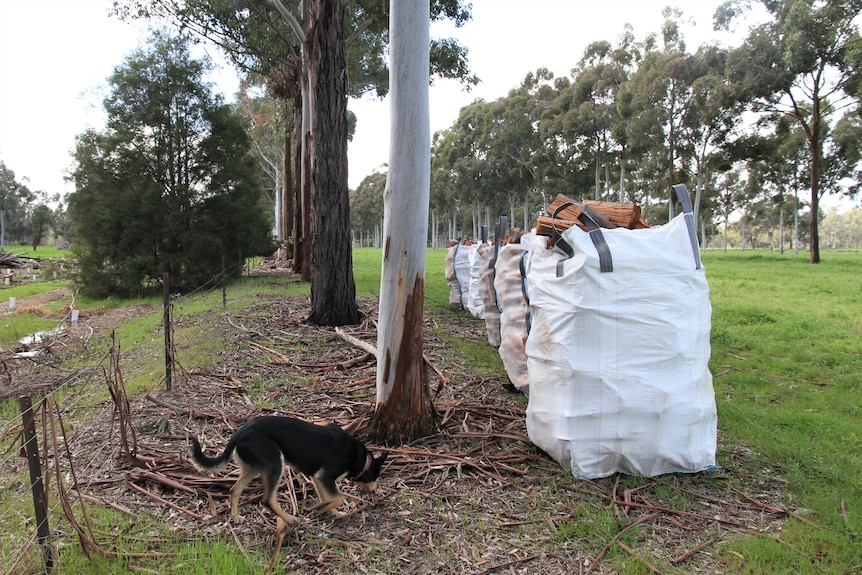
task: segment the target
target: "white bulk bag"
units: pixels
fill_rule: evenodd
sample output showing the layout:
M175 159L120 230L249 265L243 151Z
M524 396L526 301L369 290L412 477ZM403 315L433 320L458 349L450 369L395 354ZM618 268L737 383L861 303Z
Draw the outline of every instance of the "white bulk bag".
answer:
M694 472L715 467L717 416L711 375L709 371L711 311L705 272L700 262L687 190L674 186L686 210L665 226L647 229L603 229L587 233L575 227L564 232L559 246L570 246L571 257L557 249L532 251L528 265L532 326L526 344L529 378L529 400L525 422L531 440L578 478L600 478L617 472L645 476L681 471Z
M460 311L464 309L461 288L457 275L455 265L456 256L460 249L461 245L460 242L451 246L447 249L447 253L445 261L446 267L445 272L445 276L449 290L449 303L454 311Z
M469 260L469 270L467 290L465 294L465 306L472 316L479 319L484 319L484 307L479 289L479 284L481 273L481 260L478 251L480 244L474 244L470 246L463 246L461 250L468 250Z
M468 308L470 277L471 279L471 253L475 252L476 246L468 246L459 242L447 250L446 265L446 277L450 290L449 302L455 312Z
M485 321L488 341L491 346L498 348L501 343L500 318L501 308L498 296L494 286L495 266L500 246L495 244L484 244L478 248L479 266L478 294L483 304L483 316Z
M530 329L529 290L526 279L522 273L522 268L530 250L535 248L542 249L547 238L538 236L534 233L521 235L519 243L504 245L500 250L495 267L494 286L499 298L502 310L500 317L501 342L498 351L510 381L520 392L528 393L529 383L525 345Z

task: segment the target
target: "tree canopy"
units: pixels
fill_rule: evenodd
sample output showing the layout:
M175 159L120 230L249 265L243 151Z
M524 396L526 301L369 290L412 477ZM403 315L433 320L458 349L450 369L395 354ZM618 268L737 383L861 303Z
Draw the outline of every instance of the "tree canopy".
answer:
M108 118L105 130L90 129L77 138L72 176L76 188L69 198L69 213L75 223L76 238L73 247L79 262L82 291L95 297L139 295L160 286L163 272L170 274L171 288L181 291L195 289L220 273L223 255L234 261L239 257L263 255L273 252L272 221L267 212L255 162L243 120L202 80L208 62L190 57L188 39L156 31L147 46L135 50L109 77L110 92L102 103Z
M826 36L811 45L804 59L787 44L788 55L746 44L736 49L708 43L690 52L682 34L683 12L666 8L662 28L638 41L626 25L615 43L600 41L589 44L568 77L555 77L543 68L527 74L520 85L495 101L477 100L462 108L454 124L434 135L432 154L431 221L452 221L446 233L432 224L432 246L460 237L478 237L479 228L504 213L520 225L513 201L524 207L524 227L530 226L549 199L561 192L576 198L589 197L638 203L651 224L662 224L669 215L663 203L671 183L686 182L695 191L704 247L731 214L755 221L755 211L770 216L757 222L785 226L791 210L811 209L812 217L801 213L798 218L812 223L823 217L818 204L798 200L796 191L811 184L812 147L800 151L795 142L809 142L806 127L819 109L822 153L818 168L818 194L857 194L860 174L860 113L862 44L849 16L859 14L862 0L816 3L785 0L768 4L760 40L776 30L792 31L791 24L814 26L796 32L799 39L819 32ZM812 67L814 46L826 44L829 37L835 53L824 52L821 75ZM819 108L806 101L806 88L819 85L831 88L820 92ZM816 238L810 229L797 235L816 251ZM715 15L718 25L727 22L727 5ZM741 11L749 10L755 2L728 2ZM766 74L771 68L775 76L761 82L755 74ZM770 40L777 43L784 31ZM808 14L815 7L824 11Z

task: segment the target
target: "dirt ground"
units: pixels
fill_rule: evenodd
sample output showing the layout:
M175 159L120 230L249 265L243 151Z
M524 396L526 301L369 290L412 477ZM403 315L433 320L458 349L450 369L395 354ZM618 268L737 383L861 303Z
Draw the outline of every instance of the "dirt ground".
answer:
M724 467L711 473L667 475L651 479L616 476L594 481L577 481L530 443L525 426L526 398L505 389L506 375L478 375L450 343L447 337L486 343L484 323L455 312L426 318L425 352L433 368L428 375L440 432L403 446L370 445L372 451L389 453L377 494L364 495L346 479L339 484L347 499L342 519L312 513L318 499L308 478L288 470L278 494L282 506L303 521L286 531L279 550L273 513L259 504L262 483L253 481L241 499L242 524L228 522L228 490L237 476L234 465L214 476L201 475L190 465L188 435L199 437L210 455L223 447L233 430L249 417L261 414L285 414L316 422L335 421L362 439L375 400L375 359L329 329L304 324L309 311L306 299L264 295L237 315L220 311L192 319L201 337L218 336L231 343L212 366L184 365L171 392L158 389L128 396L128 409L123 407L122 373L128 360L122 355L105 363L100 378L118 391L119 401L77 406L65 417L76 421L67 435L78 488L67 486L69 501L77 504L79 491L88 505L111 507L134 524L141 515L158 519L180 539L224 539L248 555L276 561L272 572L330 574L376 573L529 574L616 573L623 569L657 573L727 573L725 546L739 536L775 537L788 513L782 503L781 480L772 470L744 471L745 450L719 442ZM38 369L3 359L11 376L2 382L6 397L23 389L47 390L85 375L62 367L64 354L78 354L92 334L104 334L149 308L128 308L81 317L80 326L53 344ZM376 300L364 299L359 304L370 320L346 330L352 335L375 345ZM127 530L137 537L151 537L151 554L127 558L129 565L152 570L165 550L160 536ZM110 552L113 542L85 531L84 540ZM71 521L56 528L77 544Z

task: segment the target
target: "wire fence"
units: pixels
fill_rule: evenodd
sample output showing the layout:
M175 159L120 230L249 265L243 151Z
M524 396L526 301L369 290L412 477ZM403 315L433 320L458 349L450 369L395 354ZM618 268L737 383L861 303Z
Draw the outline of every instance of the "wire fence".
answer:
M59 338L43 340L35 353L32 345L26 354L0 350L0 390L5 401L0 402L0 526L0 574L50 573L56 563L57 541L74 534L86 555L114 556L115 552L93 528L87 507L96 503L133 516L129 510L87 495L92 478L105 477L116 467L118 457L135 464L137 441L120 362L120 346L112 333L109 349L94 355L87 349L86 367L61 368L52 350L55 345L70 346ZM155 329L171 335L174 306L184 306L212 296L215 290L222 290L222 306L226 303L226 278L241 276L246 266L238 262L231 267L226 266L188 294L172 296L166 293L162 318ZM176 355L175 338L165 336L166 375L153 385L161 388L174 372L183 372ZM89 440L96 425L111 421L110 439L95 445ZM62 322L72 321L67 313ZM86 452L85 459L74 456ZM106 391L111 401L104 401Z

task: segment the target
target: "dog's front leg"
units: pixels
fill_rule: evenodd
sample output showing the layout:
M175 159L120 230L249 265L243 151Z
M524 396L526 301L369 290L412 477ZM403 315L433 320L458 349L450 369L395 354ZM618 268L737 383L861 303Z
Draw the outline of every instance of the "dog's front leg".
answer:
M323 513L328 512L334 516L340 518L346 515L336 509L344 504L344 498L338 491L334 480L316 475L312 477L315 489L321 501L321 503L314 507L314 511Z

